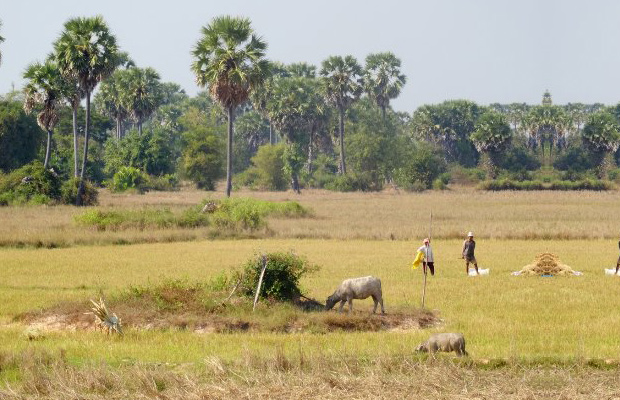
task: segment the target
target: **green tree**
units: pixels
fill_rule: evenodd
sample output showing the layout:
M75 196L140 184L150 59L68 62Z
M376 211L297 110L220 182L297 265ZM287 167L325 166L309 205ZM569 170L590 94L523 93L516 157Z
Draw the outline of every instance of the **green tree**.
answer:
M265 144L269 143L269 124L261 114L254 110L252 110L242 114L235 119L235 125L234 130L235 140L233 146L234 150L233 171L240 172L246 169L250 164L250 160L256 153L259 147Z
M81 205L88 154L88 149L90 134L91 94L98 84L112 73L124 60L123 54L119 52L115 36L111 34L109 28L101 16L89 18L74 18L65 23L64 30L54 45L54 51L57 63L62 73L69 78L76 79L86 98L86 117L84 135L84 153L80 175L80 185L77 196L77 205Z
M122 101L122 93L124 89L123 82L123 76L127 74L127 70L118 69L101 84L98 91L94 99L95 108L109 117L114 119L116 127L116 138L121 140L124 136L124 122L129 114Z
M41 129L39 127L35 118L25 113L21 102L6 100L0 100L0 170L6 172L20 167L34 160L39 150L43 138Z
M253 30L249 19L227 16L213 18L210 24L202 29L202 36L195 46L192 52L194 59L191 68L196 77L197 84L202 87L208 86L212 97L226 109L228 116L226 194L229 198L232 187L232 151L234 114L235 108L248 99L249 94L264 82L269 75L269 63L265 58L266 42L256 35Z
M478 151L484 154L488 157L488 168L492 176L494 176L493 172L499 162L499 158L503 151L507 148L511 141L512 137L512 132L504 115L490 109L480 117L476 124L474 133L471 135L471 139Z
M121 76L120 81L122 88L120 92L121 102L136 124L139 134L142 134L142 129L143 121L151 116L152 114L162 102L162 92L159 74L153 68L147 68L143 69L134 67L129 69Z
M603 110L590 115L582 131L582 139L585 146L592 152L599 155L599 177L604 177L611 163L611 154L619 149L620 141L620 128L617 121L611 113Z
M37 116L37 121L39 125L47 134L47 140L45 156L43 167L48 169L50 157L53 131L59 119L57 109L63 98L63 91L64 81L57 66L50 59L44 63L35 63L28 66L24 74L24 78L27 82L24 89L25 97L24 106L24 110L29 113L36 109L38 111Z
M396 98L400 93L402 88L406 82L406 76L400 72L401 62L392 52L386 52L382 53L376 53L370 54L366 57L364 73L364 82L366 91L368 95L381 109L383 117L385 120L386 110L389 106L390 100Z
M314 78L296 77L274 79L271 86L270 97L265 106L267 114L274 125L283 135L289 147L285 155L287 166L291 175L292 189L299 193L299 174L304 163L300 161L300 154L303 154L303 149L313 149L313 138L318 128L325 119L326 109L318 82Z
M325 97L328 103L337 108L339 115L339 123L340 165L340 174L346 174L344 133L345 128L344 121L346 111L354 102L358 100L363 90L362 68L353 56L348 55L344 57L338 56L332 56L322 62L320 73L322 80Z
M476 122L485 109L470 100L451 100L435 105L423 105L414 111L410 124L413 138L435 144L442 148L445 161L454 162L467 167L474 167L478 161L478 154L470 139L470 135L474 132Z

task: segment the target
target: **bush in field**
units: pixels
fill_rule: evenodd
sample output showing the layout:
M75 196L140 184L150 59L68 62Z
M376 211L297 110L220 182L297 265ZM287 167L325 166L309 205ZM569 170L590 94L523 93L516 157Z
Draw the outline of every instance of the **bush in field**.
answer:
M276 216L289 218L304 217L310 215L310 211L296 202L291 201L285 202L272 202L249 198L228 198L220 200L204 200L203 205L208 204L208 212L211 216L214 225L221 228L241 230L256 230L266 225L264 218L267 216Z
M480 186L481 189L494 191L511 190L554 190L558 191L581 190L603 191L613 189L613 185L609 182L599 180L589 179L578 181L571 181L553 180L550 182L544 182L539 180L527 181L517 181L506 179L500 179L496 180L483 182Z
M20 168L0 178L0 205L19 204L47 204L51 202L57 202L61 200L61 180L57 174L51 170L45 169L42 163L36 161Z
M80 224L93 227L100 231L109 230L134 229L163 228L181 227L192 228L209 225L209 221L208 216L198 211L194 208L190 208L178 216L168 209L115 210L90 210L74 217L75 221Z
M122 166L114 175L110 187L111 190L115 192L123 192L132 189L142 192L143 190L143 185L147 182L147 177L139 169L128 166Z
M361 191L377 191L382 189L382 184L375 179L372 174L367 172L359 173L352 172L345 175L334 175L324 183L324 188L328 190L344 192Z
M285 171L285 164L284 157L286 146L283 144L275 145L264 145L259 148L255 156L251 158L252 166L244 172L236 177L237 185L246 186L258 190L284 190L288 187L287 178Z
M254 296L259 280L263 264L266 260L266 267L259 297L273 299L279 301L290 301L298 297L303 293L299 285L300 279L306 274L318 271L318 267L310 264L305 258L298 256L293 253L274 252L276 253L269 253L263 256L258 255L247 261L243 266L243 270L241 276L242 283L240 286L244 294L248 296Z
M63 183L61 190L61 195L62 203L67 204L76 204L80 179L74 177ZM98 189L89 181L84 181L84 191L82 195L81 204L87 206L96 205L98 202Z

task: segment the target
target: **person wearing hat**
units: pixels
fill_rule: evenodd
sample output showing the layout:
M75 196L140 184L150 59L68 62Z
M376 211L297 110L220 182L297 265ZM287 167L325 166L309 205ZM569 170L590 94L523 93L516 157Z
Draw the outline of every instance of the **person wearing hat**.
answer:
M617 262L617 264L615 274L618 274L618 272L620 268L620 255ZM620 247L620 240L619 242L619 249Z
M430 239L426 237L423 241L423 245L416 251L423 253L424 255L423 267L423 271L426 275L427 267L430 271L431 275L434 275L434 260L433 253L432 249L430 245Z
M464 241L462 251L462 258L465 259L466 265L466 273L469 274L469 263L473 263L477 274L479 274L477 262L474 254L476 242L475 244L473 232L468 232L468 238Z

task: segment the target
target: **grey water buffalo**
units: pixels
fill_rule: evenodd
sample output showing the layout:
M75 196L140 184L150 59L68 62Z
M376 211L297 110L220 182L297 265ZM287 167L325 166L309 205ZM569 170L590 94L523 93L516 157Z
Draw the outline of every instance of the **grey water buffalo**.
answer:
M382 314L385 313L382 295L381 282L378 278L371 276L354 278L344 280L335 292L326 299L326 310L332 309L337 302L340 302L339 312L342 312L345 302L348 302L350 313L352 310L352 299L365 299L369 297L373 298L374 304L373 313L375 313L377 309L377 305L380 304Z
M437 333L432 335L429 339L418 346L416 351L421 352L427 352L434 353L438 351L445 352L450 352L454 351L459 356L469 356L465 348L465 340L463 334L459 333Z

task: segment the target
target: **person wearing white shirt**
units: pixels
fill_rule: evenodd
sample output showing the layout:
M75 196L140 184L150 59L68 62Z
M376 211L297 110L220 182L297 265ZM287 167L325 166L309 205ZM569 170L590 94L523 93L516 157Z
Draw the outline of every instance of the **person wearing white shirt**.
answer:
M426 275L427 266L430 271L431 275L434 275L434 262L433 251L430 245L430 238L425 238L423 242L423 246L417 249L424 254L423 270Z

